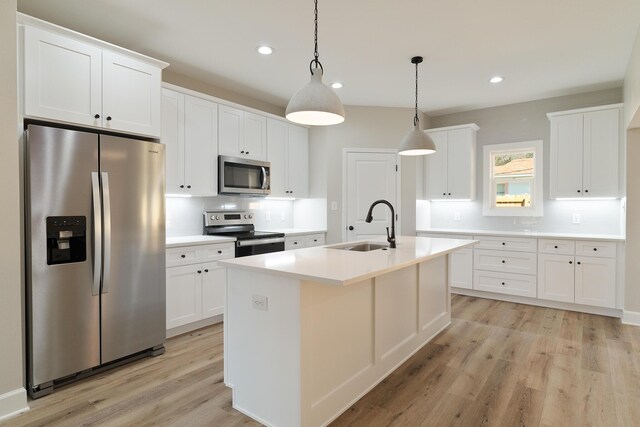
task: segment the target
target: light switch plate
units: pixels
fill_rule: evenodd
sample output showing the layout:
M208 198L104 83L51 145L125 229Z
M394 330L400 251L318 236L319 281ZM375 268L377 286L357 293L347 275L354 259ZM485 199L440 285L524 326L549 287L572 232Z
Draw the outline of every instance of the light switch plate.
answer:
M572 218L572 223L575 224L580 224L581 220L581 215L578 213L573 213Z
M331 204L331 209L332 211L336 211L338 210L338 206L337 201L332 201Z
M461 221L461 213L459 212L454 212L454 221L458 221L457 222Z
M268 311L268 297L260 295L252 295L252 305L254 309L265 311Z

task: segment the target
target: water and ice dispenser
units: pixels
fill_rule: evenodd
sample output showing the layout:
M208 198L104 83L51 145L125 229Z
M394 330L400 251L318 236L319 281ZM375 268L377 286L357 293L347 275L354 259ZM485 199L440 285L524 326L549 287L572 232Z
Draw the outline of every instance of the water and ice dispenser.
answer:
M47 242L47 264L51 265L80 262L86 261L86 216L57 216L46 218Z

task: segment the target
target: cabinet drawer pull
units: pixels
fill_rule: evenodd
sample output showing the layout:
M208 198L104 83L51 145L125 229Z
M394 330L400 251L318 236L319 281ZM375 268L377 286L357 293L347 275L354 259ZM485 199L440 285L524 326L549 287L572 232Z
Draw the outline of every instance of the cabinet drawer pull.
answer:
M573 261L569 261L569 264L573 264Z
M182 254L181 256L180 254L181 258L184 258L182 259L186 258L186 255Z
M95 119L99 119L100 117L100 115L99 114L95 114L94 117Z
M187 185L187 188L190 189L191 187L191 185Z
M585 190L585 193L588 193L589 191L590 190Z
M505 282L501 282L502 285L505 285Z
M106 119L107 121L111 121L112 119L112 117L111 116L107 116Z
M246 151L241 151L241 154L244 154L245 152Z
M207 273L210 271L207 269L205 269L204 272Z
M507 262L504 260L501 261L503 264Z
M597 248L593 248L593 251L597 251L598 249Z
M250 151L246 151L245 155L246 153L248 156L249 152Z
M577 264L580 265L581 265L581 262L578 261Z
M553 247L556 249L558 249L558 246L556 245Z
M185 188L185 186L184 185L180 185L180 188Z
M218 254L222 254L222 250L218 250L218 252L217 250Z
M200 274L203 272L201 270L197 270L197 273Z
M506 243L504 242L501 243L503 244L501 245L506 246Z
M446 196L446 193L442 193L443 196Z
M577 193L580 193L581 191L582 190L577 190Z
M295 246L296 244L297 246L298 242L293 242Z

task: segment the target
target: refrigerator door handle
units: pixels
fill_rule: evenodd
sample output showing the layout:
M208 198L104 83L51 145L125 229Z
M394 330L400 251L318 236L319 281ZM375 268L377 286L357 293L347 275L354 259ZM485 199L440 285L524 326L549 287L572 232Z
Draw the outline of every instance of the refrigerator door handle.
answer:
M94 237L93 241L94 245L93 272L92 295L99 295L100 291L100 280L102 273L102 213L99 177L98 172L91 172L92 188L93 216L93 223Z
M102 172L101 175L102 181L103 211L104 248L103 268L102 277L102 293L108 293L110 284L111 247L111 219L110 196L110 192L109 181L107 172Z

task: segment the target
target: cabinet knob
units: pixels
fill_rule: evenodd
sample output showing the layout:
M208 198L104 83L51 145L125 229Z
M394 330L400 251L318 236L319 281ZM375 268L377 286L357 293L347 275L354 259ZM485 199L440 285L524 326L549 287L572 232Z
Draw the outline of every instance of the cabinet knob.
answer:
M556 245L553 247L556 249L558 249L558 246Z
M448 193L449 196L451 196L451 193Z
M581 262L578 261L577 264L580 265L581 265Z
M504 246L507 244L504 242L502 242L502 245Z
M185 186L184 185L180 185L180 188L184 188Z
M182 254L181 257L182 258L186 258L186 255Z
M505 285L505 282L501 282L502 285Z
M446 193L442 193L443 196L446 196Z
M507 262L504 260L501 261L503 264Z
M589 192L588 188L586 191L585 189L585 193L588 193Z
M577 190L578 193L582 192L580 191L582 190Z
M222 250L218 250L218 254L222 254Z
M348 228L351 232L352 230L353 232L354 228L353 226L349 226Z
M203 272L201 270L197 270L197 273L200 274Z
M294 245L296 245L299 243L297 241L292 243L294 243Z
M598 249L597 248L593 248L593 251L597 251Z
M249 152L250 151L246 151L245 155L246 153L248 156Z
M100 117L100 115L99 114L95 114L94 117L95 119L99 119Z
M573 261L569 261L569 264L573 264Z
M207 273L210 271L207 269L205 269L204 272Z
M241 151L241 154L244 154L245 152L246 151Z
M187 188L190 189L191 187L191 185L187 185Z
M319 240L315 239L314 238L314 242L317 242Z
M107 121L111 121L112 119L112 117L111 116L107 116L106 119Z

